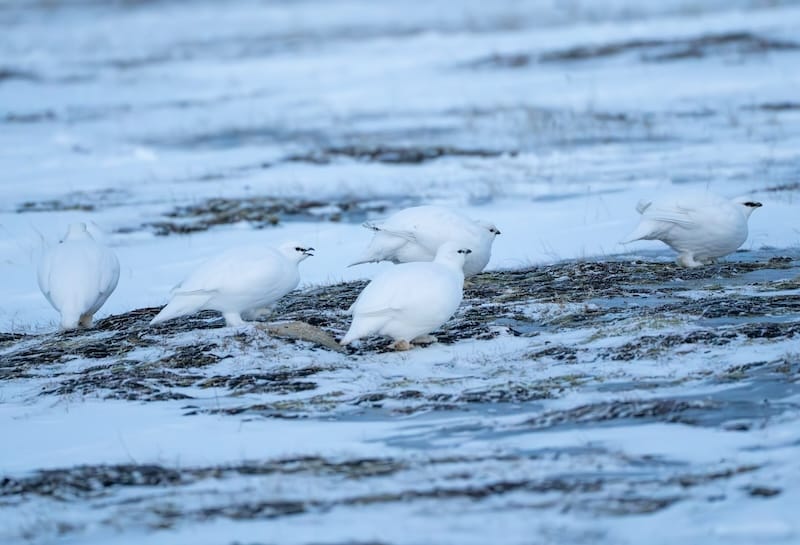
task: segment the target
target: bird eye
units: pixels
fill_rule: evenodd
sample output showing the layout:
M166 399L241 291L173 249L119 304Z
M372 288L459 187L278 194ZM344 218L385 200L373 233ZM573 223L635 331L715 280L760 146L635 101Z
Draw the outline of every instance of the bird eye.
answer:
M760 202L750 201L743 203L745 206L754 208L761 207L762 205Z
M295 247L295 250L299 252L303 252L304 250L303 248L298 246L299 247Z

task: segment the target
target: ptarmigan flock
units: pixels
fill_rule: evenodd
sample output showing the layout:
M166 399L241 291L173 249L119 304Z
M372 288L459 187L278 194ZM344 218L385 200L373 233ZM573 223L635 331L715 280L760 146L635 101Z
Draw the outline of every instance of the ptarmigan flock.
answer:
M382 222L364 224L375 234L363 254L350 265L389 260L397 265L375 276L347 311L352 317L350 328L340 342L343 346L373 335L390 337L396 350L405 350L416 344L435 342L431 334L453 316L461 302L465 277L480 273L490 260L492 245L500 231L494 224L473 220L454 210L437 206L421 206L403 209ZM304 243L288 242L277 248L258 246L233 248L205 262L172 290L170 301L151 321L151 325L203 310L220 311L229 327L244 325L242 314L271 305L299 285L299 264L315 250ZM676 251L679 266L696 267L712 263L740 247L747 238L749 215L762 204L749 199L728 200L707 192L639 202L640 224L623 243L639 240L660 240ZM61 329L90 327L94 316L115 289L119 278L119 263L113 251L96 241L83 223L74 223L59 244L45 251L38 268L38 286L61 316Z

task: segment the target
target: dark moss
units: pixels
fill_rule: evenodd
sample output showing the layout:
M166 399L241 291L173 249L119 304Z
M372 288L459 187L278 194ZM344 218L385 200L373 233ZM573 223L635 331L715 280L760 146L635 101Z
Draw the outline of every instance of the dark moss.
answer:
M791 318L800 311L800 297L789 293L775 297L753 296L744 291L727 290L721 297L719 289L730 280L761 292L790 289L797 269L792 256L750 261L730 261L689 271L673 264L638 261L573 261L521 270L481 273L468 280L461 309L434 334L442 344L510 335L546 339L525 355L530 360L573 362L586 357L622 361L656 358L681 346L723 346L741 339L791 339L800 334L800 322ZM50 372L55 382L42 393L96 395L144 400L177 399L191 394L180 389L191 387L221 387L238 394L270 393L284 395L317 389L317 384L305 378L320 372L324 367L315 365L285 372L208 374L221 360L255 350L268 354L272 343L295 343L253 330L230 335L231 344L207 342L186 345L184 340L170 341L190 332L223 328L225 322L217 312L203 312L169 321L151 328L148 324L159 308L144 308L99 320L93 329L38 335L5 334L0 340L4 353L0 365L0 380L35 376L43 366L58 366L77 357L98 362L79 373ZM279 301L273 313L257 320L280 319L308 324L323 337L342 338L351 318L344 313L366 284L363 280L293 292ZM504 387L460 394L423 393L410 410L422 407L445 409L471 403L519 402L546 398L560 387L552 384L509 384ZM621 324L635 324L638 320L671 322L681 326L656 334L646 329L632 331L627 343L600 347L547 344L546 336L572 328L594 328L598 337ZM219 410L275 416L291 416L296 414L270 402L237 407L223 407ZM372 336L347 349L349 353L364 356L391 350L390 340ZM549 304L554 314L543 321L530 305ZM382 405L382 399L364 397L360 401L339 399L335 403ZM768 271L769 282L748 280L756 271ZM150 349L134 356L134 351L159 346L171 347L155 357ZM711 297L684 297L687 288ZM364 396L379 395L398 400L397 395L375 392ZM308 345L328 350L332 342Z
M287 221L338 222L343 221L355 223L364 221L368 216L384 214L388 200L350 200L331 202L308 199L283 199L271 197L250 197L248 198L214 198L194 204L176 207L164 215L164 219L145 224L144 227L152 230L158 235L184 234L209 230L216 226L245 222L257 229L272 227ZM392 202L395 206L404 202L408 205L414 204L412 200L399 198Z
M465 149L441 146L411 147L348 145L350 146L330 147L306 154L289 156L288 161L309 162L319 164L325 164L335 159L344 157L362 161L397 164L418 164L445 157L477 157L484 158L502 155L503 151L483 149Z
M525 53L497 54L468 63L467 68L489 68L512 69L524 68L535 63L563 63L582 62L615 57L627 54L637 54L642 62L667 62L690 58L702 58L711 56L732 55L742 56L759 55L771 52L793 50L798 49L799 44L792 41L774 39L747 32L730 32L675 39L638 39L594 45L580 46L546 52L542 54Z

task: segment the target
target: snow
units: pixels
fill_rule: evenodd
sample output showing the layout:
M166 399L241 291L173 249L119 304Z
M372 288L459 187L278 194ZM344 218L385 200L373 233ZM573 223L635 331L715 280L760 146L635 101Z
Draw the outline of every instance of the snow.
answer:
M4 449L0 462L7 471L19 472L84 464L123 463L133 461L193 466L211 464L218 460L230 459L285 458L322 452L336 456L342 454L365 457L391 453L384 447L370 446L370 438L380 437L383 425L378 423L344 422L333 425L329 433L321 434L316 422L241 422L234 419L210 416L193 419L170 418L163 408L137 404L90 400L65 400L43 412L28 410L21 414L18 407L3 407L4 430L14 439L14 449ZM197 430L202 430L210 440L198 448L186 449L187 445L197 440ZM85 422L92 422L92 427L83 427Z

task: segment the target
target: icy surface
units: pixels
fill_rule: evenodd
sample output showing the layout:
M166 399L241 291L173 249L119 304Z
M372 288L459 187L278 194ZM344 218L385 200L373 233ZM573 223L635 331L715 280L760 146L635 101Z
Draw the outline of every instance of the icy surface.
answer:
M422 1L65 1L0 2L0 464L0 543L387 543L608 543L797 543L800 539L796 508L800 500L800 283L800 71L800 3L787 1L732 0ZM433 346L390 353L374 339L347 353L267 334L261 327L223 328L219 315L203 314L156 329L145 326L169 292L198 262L233 245L301 240L318 251L301 265L302 288L258 320L303 320L338 338L348 326L344 311L368 277L389 264L346 267L370 240L361 223L419 203L444 204L500 227L488 270L468 286L464 304ZM752 197L765 204L750 219L750 235L740 252L713 266L689 272L674 267L672 253L659 242L618 243L637 223L637 200L684 187ZM88 332L57 333L57 316L37 288L34 270L41 248L58 240L72 221L87 221L121 261L120 286L98 314L98 327Z

